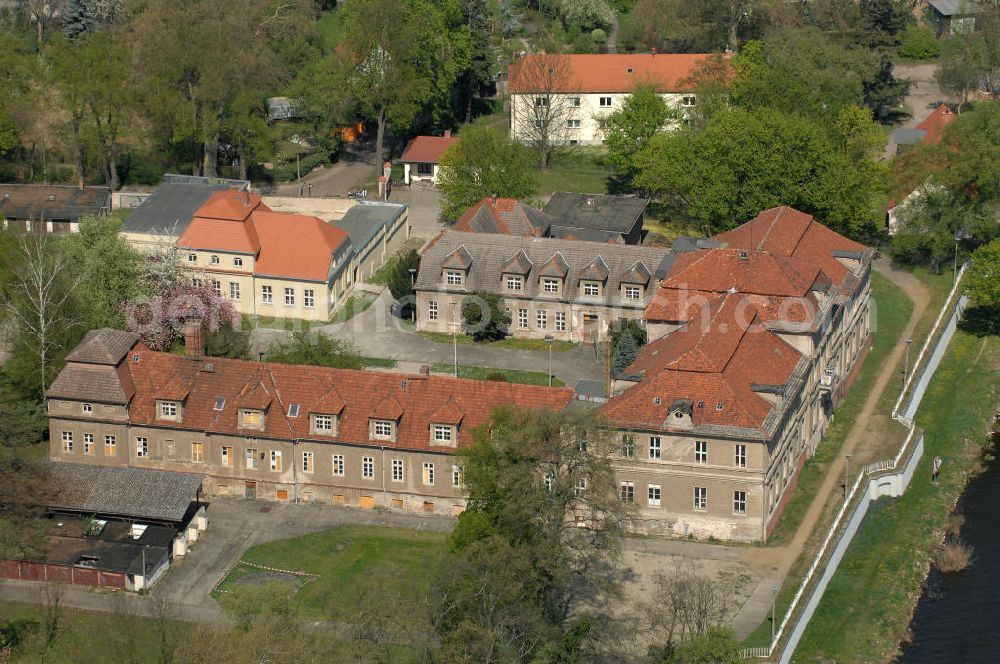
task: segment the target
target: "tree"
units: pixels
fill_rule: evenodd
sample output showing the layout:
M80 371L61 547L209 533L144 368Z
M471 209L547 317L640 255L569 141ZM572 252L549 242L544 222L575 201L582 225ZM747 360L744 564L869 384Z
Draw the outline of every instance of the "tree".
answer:
M536 151L539 168L547 169L549 158L554 147L565 142L568 135L567 122L572 116L574 108L571 94L579 87L572 79L570 66L567 57L557 54L538 53L522 58L512 72L512 78L516 77L519 94L511 99L511 123L515 134Z
M940 273L943 262L954 255L959 241L963 236L976 237L989 237L995 234L993 215L990 208L969 202L946 187L932 179L917 189L915 194L897 208L898 229L893 238L893 251L898 257L913 261L928 261L932 272Z
M976 249L972 257L972 266L966 279L965 290L977 306L1000 310L1000 240L996 239Z
M860 29L859 42L871 48L895 46L899 41L902 34L912 20L912 0L860 0L859 4L860 14Z
M604 0L563 0L560 6L562 17L567 26L577 26L583 31L589 31L595 29L609 29L614 22L614 12Z
M334 338L321 332L313 334L303 331L295 331L289 338L272 343L267 349L265 356L266 361L287 364L320 366L324 367L358 369L363 367L363 362L349 341Z
M740 654L740 644L730 629L721 627L712 627L707 632L680 643L674 652L665 660L667 664L739 664L744 661Z
M230 300L224 298L208 285L195 285L188 281L180 281L157 292L151 297L137 298L126 302L122 305L126 329L137 334L146 345L153 350L166 350L183 335L185 321L193 317L199 318L209 334L227 326L237 330L240 325L240 319Z
M957 109L959 113L967 102L970 94L978 90L985 68L983 62L983 54L979 40L975 36L959 34L946 40L942 43L941 63L935 73L935 79L943 91L958 98L960 102Z
M473 108L476 101L484 99L493 85L490 10L487 0L462 0L462 9L463 17L468 29L471 42L469 66L462 76L462 86L465 92L465 124L471 123L473 115Z
M463 298L461 306L461 313L465 330L476 341L492 341L503 339L511 322L510 314L506 310L503 298L496 294L485 292L475 292Z
M394 299L399 300L413 296L414 292L413 285L414 278L420 262L420 255L414 248L396 256L391 265L387 286ZM413 275L409 270L414 270Z
M607 157L609 164L625 175L626 180L630 181L634 175L634 155L646 147L653 136L664 129L669 120L678 121L681 115L675 110L669 107L654 86L640 84L633 89L631 95L627 97L622 107L602 120L602 127L607 148Z
M67 0L63 12L63 30L66 37L71 40L84 33L92 32L95 27L95 19L90 8L90 4L88 0Z
M932 32L927 28L914 26L907 29L903 34L899 48L899 53L902 57L917 59L931 59L937 57L941 51L940 44Z
M508 138L501 131L485 128L470 128L461 134L458 142L447 149L440 159L438 187L442 198L442 218L453 223L466 209L488 196L496 195L501 197L523 199L536 193L538 186L538 177L534 169L531 151Z
M38 461L30 462L19 458L17 453L5 444L0 444L0 558L17 560L23 559L40 550L47 540L45 519L40 518L44 512L44 502L51 488L48 481L47 465Z
M621 319L612 324L610 332L613 351L613 367L617 372L623 370L632 363L637 355L641 346L645 345L647 338L646 330L636 321L632 319Z

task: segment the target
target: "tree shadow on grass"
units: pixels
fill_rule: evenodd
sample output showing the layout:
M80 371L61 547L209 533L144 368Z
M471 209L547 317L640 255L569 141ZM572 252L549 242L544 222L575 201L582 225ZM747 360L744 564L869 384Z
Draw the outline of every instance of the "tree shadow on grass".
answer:
M958 326L961 330L979 337L1000 335L1000 308L985 306L972 306L966 309Z

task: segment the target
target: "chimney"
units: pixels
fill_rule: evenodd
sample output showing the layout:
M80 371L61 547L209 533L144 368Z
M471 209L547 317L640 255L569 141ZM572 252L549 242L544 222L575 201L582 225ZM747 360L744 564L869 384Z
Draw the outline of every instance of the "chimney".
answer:
M494 193L492 196L492 201L491 205L495 208L497 203L498 198L498 194Z
M201 357L205 355L205 345L203 325L200 317L195 316L186 318L183 325L183 331L185 342L185 355L191 357Z
M450 138L451 136L451 131L450 129L446 129L445 131L444 129L444 137L446 138Z

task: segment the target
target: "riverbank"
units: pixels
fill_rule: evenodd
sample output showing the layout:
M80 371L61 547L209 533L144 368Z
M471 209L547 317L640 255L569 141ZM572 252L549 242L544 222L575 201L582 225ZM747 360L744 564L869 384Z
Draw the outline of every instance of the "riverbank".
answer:
M935 550L942 539L952 509L971 476L979 469L979 461L1000 389L1000 339L994 337L980 338L958 331L917 413L916 423L925 430L925 452L909 491L897 500L882 499L871 510L835 574L799 646L796 662L859 662L890 661L897 656L924 583ZM929 482L933 457L941 456L945 463L938 484Z

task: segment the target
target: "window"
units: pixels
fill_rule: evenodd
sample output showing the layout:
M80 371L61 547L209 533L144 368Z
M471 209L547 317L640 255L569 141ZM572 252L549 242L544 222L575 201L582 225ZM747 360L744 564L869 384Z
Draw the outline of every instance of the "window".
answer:
M458 465L452 465L452 486L455 488L461 487L462 483L462 467Z
M575 495L578 497L583 496L587 489L587 478L579 478L576 483L575 490Z
M581 128L581 121L578 119L567 119L567 123L566 123L568 128Z
M634 503L634 482L620 482L620 496L622 501L628 503Z
M517 276L508 276L506 280L507 289L513 291L520 291L522 288L522 282L521 277Z
M695 462L702 464L707 463L707 441L695 441Z
M329 415L313 415L313 429L315 433L330 435L332 432L333 418Z
M193 286L197 288L201 288L203 284L202 280L199 278L192 278L191 282Z
M404 481L404 464L403 460L393 459L391 463L391 477L392 481L400 482Z
M621 454L623 458L635 458L635 440L634 435L626 433L622 435Z
M197 262L197 258L196 254L192 253L191 253L187 255L187 261L190 263L195 263Z
M214 403L213 408L214 411L223 411L225 404L225 396L217 396Z
M345 460L343 455L339 454L334 454L332 458L332 474L335 476L345 476Z
M83 453L86 455L94 455L94 435L91 433L84 433L83 438L84 443L83 448Z
M693 506L694 510L707 510L707 488L703 487L694 487Z
M262 304L272 304L272 287L268 285L263 285L261 288L261 300Z
M546 330L547 324L547 310L541 309L536 311L536 316L538 329Z
M453 431L452 426L448 425L434 425L434 441L440 443L451 443Z
M552 472L546 471L543 476L543 484L545 488L548 492L553 493L555 488L555 477Z
M213 265L218 265L220 262L220 258L216 255L212 255L210 259L210 263Z
M542 281L543 291L547 293L559 293L559 282L557 279L549 278L543 278Z
M297 418L299 414L300 408L300 404L294 402L289 404L287 415L290 418Z
M226 466L233 466L233 448L230 446L222 446L220 450L220 455L221 465Z
M272 450L270 453L270 470L280 472L282 469L282 452L280 451Z
M233 262L234 266L238 267L242 267L243 265L243 259L240 257L234 257Z
M177 403L170 401L160 402L160 418L177 418Z
M104 452L105 456L117 456L116 436L112 435L106 435L104 439Z
M535 97L535 108L543 108L548 106L548 99L545 97Z
M204 444L200 442L193 442L191 445L191 461L197 463L204 463Z
M449 285L462 285L462 273L457 271L446 271L446 283Z
M387 439L392 438L393 432L393 422L386 420L374 420L373 425L374 438Z
M580 107L581 105L581 98L579 97L570 97L569 100L569 105L572 107Z
M540 129L538 130L544 129L545 125L546 124L544 118L540 118L535 120L535 125L536 129Z
M734 491L733 496L733 512L737 514L745 514L746 512L747 500L745 491Z
M747 463L747 456L746 445L740 444L735 445L735 458L734 462L737 467L746 467Z
M682 106L687 107L693 107L696 102L695 96L684 96L682 99Z
M252 447L245 448L245 461L246 469L257 469L257 449Z
M234 301L240 301L240 284L235 282L229 282L230 299Z
M366 457L368 456L362 458L362 477L366 479L370 479L374 477L374 461L373 457Z
M714 408L718 411L723 411L724 407L724 403L722 402L717 402Z
M612 104L612 98L609 96L601 96L599 99L599 108L611 108Z
M259 429L263 428L263 412L259 410L245 409L241 409L239 414L240 416L240 428L250 428Z
M528 310L524 308L520 308L518 311L518 325L519 329L528 329Z
M565 312L555 312L555 331L566 331L566 316Z
M148 440L144 437L138 437L136 440L136 454L137 458L144 458L148 456Z
M302 471L306 473L313 473L314 467L314 453L310 451L304 451L302 454Z
M303 293L303 299L305 308L315 308L315 294L314 290L310 289L305 289Z
M428 301L428 320L438 320L438 303L435 301Z
M433 164L429 163L417 163L417 175L433 175Z
M285 306L295 306L295 294L293 288L284 288L284 302Z
M658 507L661 505L661 485L648 485L648 495L647 502L649 506Z
M423 463L422 470L422 481L424 485L435 485L435 467L434 463Z
M83 413L88 414L92 413L93 409L92 404L88 403L84 403L81 408Z
M629 299L636 300L641 298L641 288L638 286L624 286L624 295L625 299Z
M583 282L583 292L585 296L598 296L600 293L600 285L595 282Z
M221 281L213 279L211 283L213 290L217 296L221 297L222 293L221 288Z
M661 459L661 438L658 436L651 436L649 439L649 458L654 459Z

